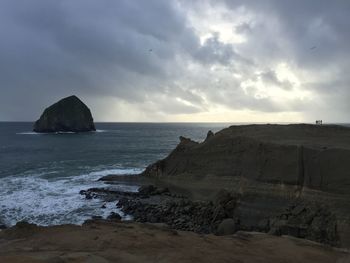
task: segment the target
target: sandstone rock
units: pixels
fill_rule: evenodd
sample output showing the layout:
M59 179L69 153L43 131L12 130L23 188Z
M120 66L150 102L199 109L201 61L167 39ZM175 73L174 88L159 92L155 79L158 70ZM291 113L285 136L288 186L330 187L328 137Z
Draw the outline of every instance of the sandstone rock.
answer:
M349 205L350 179L349 175L350 167L350 127L327 125L320 126L304 124L294 124L292 125L250 125L232 126L216 133L201 143L195 142L187 138L181 137L178 145L167 157L148 166L141 175L148 177L154 177L169 182L182 182L182 187L190 192L197 188L195 193L203 198L211 198L214 192L223 187L230 189L239 195L236 201L218 202L211 208L215 225L218 221L228 217L234 217L238 229L246 231L265 231L302 237L324 243L350 247L350 212ZM292 203L300 200L311 201L316 200L329 207L330 216L325 211L307 207L303 205L290 208L293 214L283 213L280 218L274 218Z
M208 176L242 178L259 182L284 184L310 188L330 192L347 194L349 190L350 180L348 173L350 169L350 135L350 128L339 126L320 126L299 124L297 125L255 125L233 126L218 132L210 139L202 143L194 142L188 138L180 137L180 143L166 158L148 166L142 175L156 177L162 176L166 177L189 176L198 179Z
M95 131L95 128L90 110L78 97L74 96L70 96L61 100L56 103L45 109L39 120L36 121L34 125L33 131L42 133L59 132L82 132Z
M207 140L214 136L214 134L210 129L208 132L205 140Z

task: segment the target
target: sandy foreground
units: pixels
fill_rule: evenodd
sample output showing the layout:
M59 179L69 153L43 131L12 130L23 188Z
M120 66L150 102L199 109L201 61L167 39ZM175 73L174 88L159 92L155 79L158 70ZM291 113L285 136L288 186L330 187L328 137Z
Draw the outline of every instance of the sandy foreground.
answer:
M160 225L108 222L93 222L82 226L67 225L50 227L25 226L16 227L0 232L0 262L20 263L25 262L48 262L52 263L69 262L94 262L98 263L113 262L278 262L289 263L305 262L312 263L334 262L341 263L350 262L350 254L345 250L334 249L309 241L288 237L278 237L260 233L253 233L239 232L234 235L222 237L211 235L201 235L190 232L176 231Z

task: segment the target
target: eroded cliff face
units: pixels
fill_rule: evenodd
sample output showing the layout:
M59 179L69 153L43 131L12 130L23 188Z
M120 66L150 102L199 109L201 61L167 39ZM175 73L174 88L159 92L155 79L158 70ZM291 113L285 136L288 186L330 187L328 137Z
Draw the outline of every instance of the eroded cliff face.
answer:
M316 140L310 132L317 132L312 125L301 125L289 126L291 130L286 130L282 127L273 125L272 129L280 130L279 135L276 131L266 130L264 126L249 126L256 131L261 129L259 135L249 132L249 128L245 134L240 132L241 127L231 127L207 138L204 142L198 143L182 137L177 147L166 158L148 166L143 175L156 177L193 176L197 178L204 178L209 176L222 177L238 177L259 182L294 185L334 193L349 193L350 177L350 150L347 143L350 129L342 128L338 130L333 127L322 126L316 128L323 132L329 130L329 137L344 135L344 147L339 148L341 138L337 138L337 145L333 147L330 142L327 138ZM291 133L304 130L304 135L300 134L291 140ZM264 137L260 134L265 132ZM234 133L236 128L238 132Z
M93 121L92 115L90 110L78 97L74 96L70 96L63 99L45 109L39 120L36 121L32 131L44 133L57 132L82 132L95 131L95 127Z
M295 125L248 125L246 126L232 126L206 138L204 142L198 143L185 138L181 138L179 145L164 159L152 164L143 172L144 176L159 178L166 180L182 180L186 186L190 182L201 186L203 181L208 181L207 196L214 189L216 185L241 194L241 198L235 212L235 218L238 218L244 229L249 230L262 229L267 225L271 226L271 220L282 215L293 203L310 202L323 206L328 210L334 220L324 220L325 224L320 228L333 229L339 237L337 241L341 246L350 247L350 241L350 128L338 126ZM287 229L292 229L299 233L310 231L318 219L315 215L316 220L310 217L306 231L304 218L292 226L288 220L282 224L282 234ZM316 209L305 207L317 215Z

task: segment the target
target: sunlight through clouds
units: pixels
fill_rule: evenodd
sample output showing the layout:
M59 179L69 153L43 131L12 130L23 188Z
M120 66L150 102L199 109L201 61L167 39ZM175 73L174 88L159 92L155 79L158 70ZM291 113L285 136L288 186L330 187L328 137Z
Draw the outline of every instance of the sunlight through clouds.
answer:
M3 94L0 98L2 120L34 120L44 106L63 97L74 94L89 102L99 121L215 121L223 119L256 120L271 122L283 119L310 121L321 115L336 121L344 121L348 119L350 91L350 77L346 71L350 64L348 43L350 39L348 14L350 10L350 4L343 2L333 4L324 0L319 0L324 4L316 6L302 0L290 1L191 0L153 1L75 1L48 2L44 0L37 0L19 5L13 1L5 0L0 3L0 32L2 39L0 46L0 77ZM14 104L23 105L23 109L13 106ZM107 98L110 103L100 103Z

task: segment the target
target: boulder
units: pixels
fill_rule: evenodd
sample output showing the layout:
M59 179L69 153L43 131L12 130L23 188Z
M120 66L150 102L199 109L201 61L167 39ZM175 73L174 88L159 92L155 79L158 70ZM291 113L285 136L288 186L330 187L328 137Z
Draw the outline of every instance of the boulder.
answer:
M15 228L20 229L32 229L36 227L38 225L30 223L26 221L20 221L16 223Z
M216 195L214 202L217 209L218 208L220 207L222 209L222 213L224 217L233 217L236 206L237 208L238 199L239 201L239 196L232 193L224 189L220 189Z
M45 109L39 120L36 121L33 128L33 131L41 133L62 132L82 132L95 131L95 127L90 109L77 97L73 95L63 99Z
M219 225L217 231L217 235L231 235L235 233L236 232L236 228L234 220L231 218L225 218Z
M119 221L123 218L120 216L120 214L113 212L111 212L109 216L107 218L108 220L115 221Z

